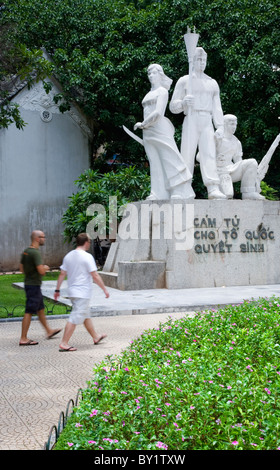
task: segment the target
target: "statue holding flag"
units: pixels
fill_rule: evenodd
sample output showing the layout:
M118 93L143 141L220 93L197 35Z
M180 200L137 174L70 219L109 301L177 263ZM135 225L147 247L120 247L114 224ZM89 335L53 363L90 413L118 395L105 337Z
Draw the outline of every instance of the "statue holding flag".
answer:
M175 114L183 112L185 116L182 129L181 148L180 152L183 157L188 168L193 176L195 158L198 147L200 159L200 167L203 181L205 186L207 187L209 199L226 199L226 197L219 189L220 182L216 164L216 155L215 138L222 138L224 129L223 114L220 98L219 86L216 81L204 73L207 61L207 55L203 48L196 46L198 35L193 38L193 33L188 32L185 36L185 40L189 58L189 74L180 78L176 84L170 104L170 111ZM213 122L216 129L214 131Z

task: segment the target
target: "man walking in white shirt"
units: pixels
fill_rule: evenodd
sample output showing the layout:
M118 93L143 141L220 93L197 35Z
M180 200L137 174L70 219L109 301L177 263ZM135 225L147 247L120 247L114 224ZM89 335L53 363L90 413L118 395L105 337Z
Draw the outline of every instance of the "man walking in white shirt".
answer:
M107 335L98 336L94 328L90 315L90 300L92 292L92 280L104 291L106 298L110 297L101 277L99 276L94 258L91 254L87 252L90 246L90 239L86 233L82 233L77 236L76 241L77 247L66 255L63 260L54 296L54 300L58 300L60 293L60 287L66 276L68 284L68 294L72 304L72 310L65 328L63 337L60 346L60 351L76 351L77 349L69 345L69 341L77 325L83 324L93 339L94 344L98 344Z

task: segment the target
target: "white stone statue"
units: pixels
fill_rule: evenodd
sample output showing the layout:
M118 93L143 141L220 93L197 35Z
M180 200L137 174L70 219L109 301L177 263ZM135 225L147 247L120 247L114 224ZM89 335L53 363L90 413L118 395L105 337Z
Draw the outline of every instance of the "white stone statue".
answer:
M216 156L218 173L220 178L220 190L225 194L227 198L233 198L234 191L232 183L241 181L241 187L242 199L247 199L262 200L266 198L260 195L261 190L260 186L260 182L264 177L266 173L270 159L279 142L279 135L259 166L256 160L251 158L242 160L243 153L241 143L234 134L237 127L237 117L233 115L229 114L224 116L224 135L222 139L216 138L216 144L217 152Z
M196 46L193 61L193 67L188 75L181 77L176 84L170 104L171 113L178 114L182 112L185 114L182 131L181 146L181 154L193 176L195 158L198 146L200 157L200 167L203 181L208 191L208 199L225 199L226 197L219 189L220 180L217 172L216 157L215 134L222 137L224 128L223 119L223 113L221 104L219 87L216 81L204 73L207 61L207 55L203 48ZM189 91L190 81L192 84L191 95ZM213 122L216 129L214 132ZM191 107L191 113L188 112Z
M144 121L135 123L134 130L143 128L143 143L150 165L151 187L151 193L148 199L157 200L162 200L180 198L186 199L195 197L191 184L192 176L187 166L178 149L174 139L174 127L169 119L165 117L165 113L168 100L168 91L173 81L165 75L161 66L157 64L151 64L148 68L148 77L151 84L151 89L144 98L142 102L144 113Z

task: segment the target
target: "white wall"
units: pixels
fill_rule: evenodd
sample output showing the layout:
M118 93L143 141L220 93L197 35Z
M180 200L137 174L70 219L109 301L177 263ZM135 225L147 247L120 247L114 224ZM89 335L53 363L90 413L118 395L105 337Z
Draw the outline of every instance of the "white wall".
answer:
M70 248L64 244L62 232L64 227L60 219L68 205L68 199L77 189L74 182L82 172L89 168L89 139L76 120L68 113L52 112L52 118L48 123L42 120L40 114L40 107L24 106L21 110L22 117L28 124L23 130L19 130L13 125L6 129L0 129L0 271L6 271L18 268L20 255L24 248L29 245L31 231L35 229L43 230L46 235L46 245L42 250L45 263L54 267L59 265L63 256Z

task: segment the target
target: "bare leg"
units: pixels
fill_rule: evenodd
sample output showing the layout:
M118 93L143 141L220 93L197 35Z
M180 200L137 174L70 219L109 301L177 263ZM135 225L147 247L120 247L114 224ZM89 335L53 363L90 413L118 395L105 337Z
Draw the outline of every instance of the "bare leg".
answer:
M62 330L58 329L51 329L48 324L46 318L45 314L45 310L43 309L37 312L39 320L46 331L47 332L47 336L50 337L57 333L58 333Z
M29 341L27 335L30 326L31 320L31 314L27 313L25 313L25 314L22 321L22 329L21 334L20 343L26 343Z
M84 321L84 325L88 332L90 334L93 339L94 343L97 344L102 339L106 337L106 335L101 335L99 336L94 328L91 318L90 320L89 318Z
M68 321L65 327L65 328L62 340L60 344L60 348L62 349L66 349L70 348L69 341L76 327L76 325ZM74 351L74 348L73 349Z
M93 339L93 340L97 340L98 338L98 336L95 330L91 319L87 319L84 321L84 325L86 329Z

